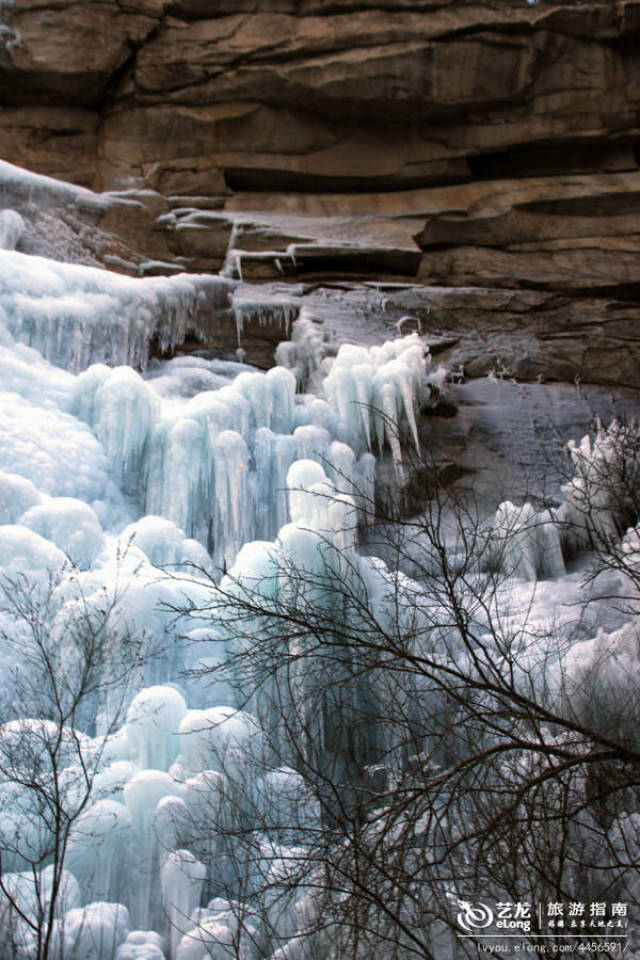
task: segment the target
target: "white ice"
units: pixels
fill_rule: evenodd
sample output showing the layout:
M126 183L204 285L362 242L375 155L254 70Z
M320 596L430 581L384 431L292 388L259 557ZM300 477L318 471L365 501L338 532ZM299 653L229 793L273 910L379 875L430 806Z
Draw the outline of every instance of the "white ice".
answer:
M375 501L375 455L389 452L400 475L410 446L420 451L419 412L437 378L417 334L373 348L344 345L333 360L320 325L305 310L294 324L300 301L241 288L226 279L183 276L135 280L99 270L33 258L14 251L22 225L6 210L0 226L0 572L44 584L53 572L51 639L57 663L69 670L72 654L67 634L78 610L95 619L113 601L105 670L114 671L131 643L138 645L146 661L90 704L95 738L81 745L101 759L88 803L72 827L65 859L64 929L66 955L83 960L256 960L250 937L238 937L238 913L253 920L249 903L206 901L231 875L226 854L240 844L223 832L243 817L262 853L252 868L268 877L272 894L261 904L283 939L296 937L306 890L291 886L291 871L321 823L319 807L303 777L271 750L283 735L274 706L297 696L322 748L322 729L336 719L322 716L306 654L320 639L298 634L289 641L306 669L294 669L285 689L277 675L256 695L229 660L254 643L283 642L267 613L296 594L295 570L303 569L311 581L303 599L312 615L335 614L345 590L374 612L386 630L418 637L422 628L413 603L421 587L358 552L358 531ZM562 529L580 508L585 483L598 487L598 471L616 466L616 436L610 432L572 449L577 473L557 517L529 506L501 505L492 532L494 543L505 541L502 565L539 619L560 605L549 589L564 572L563 551L571 550ZM143 377L153 342L163 351L178 345L189 331L199 335L229 308L235 311L239 336L249 323L292 325L292 340L277 350L278 366L264 374L239 363L194 356L153 363ZM586 636L558 662L576 686L588 688L598 659L607 656L606 686L638 685L637 636L622 631ZM29 788L1 782L0 838L39 854L46 841ZM53 738L58 731L40 719L20 718L0 735L27 746L40 731ZM620 531L609 500L601 500L595 524L579 540ZM23 855L3 861L22 903L31 903ZM82 768L70 752L61 779L69 803L79 800ZM243 620L239 639L232 598L249 598L256 591L265 609ZM52 184L28 177L14 187L45 197ZM14 640L22 638L15 620L3 613L0 628ZM68 188L74 202L108 203L88 192ZM401 751L388 724L382 732L386 749ZM538 577L539 598L525 592ZM2 646L4 668L16 667ZM626 550L638 550L632 533Z
M23 219L17 211L9 209L0 210L0 249L10 250L14 250L22 235L25 229L25 224Z
M92 363L127 364L144 369L148 362L153 341L163 353L184 342L188 332L203 335L216 318L217 312L229 309L229 296L233 283L218 277L182 274L170 277L133 278L88 266L64 263L0 248L0 321L17 340L36 348L49 360L69 370L80 371Z

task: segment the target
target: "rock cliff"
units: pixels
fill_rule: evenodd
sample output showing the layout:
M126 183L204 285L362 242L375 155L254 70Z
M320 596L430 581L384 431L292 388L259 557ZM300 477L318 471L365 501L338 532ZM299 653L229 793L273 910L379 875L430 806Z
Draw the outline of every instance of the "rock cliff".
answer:
M17 0L11 8L5 0L0 66L2 150L8 160L96 188L139 177L164 193L224 195L230 191L277 190L379 192L480 179L634 169L640 99L640 64L635 50L640 26L640 4L636 0L576 2L392 0L226 0Z
M116 239L106 248L112 267L136 270L145 261L193 270L233 269L252 281L323 278L392 280L415 283L423 322L467 340L455 356L481 372L490 362L482 349L468 345L473 329L528 341L517 374L640 384L636 297L640 290L639 173L640 125L640 0L538 0L449 0L15 0L0 0L0 156L16 164L98 190L136 191L134 201L99 225Z

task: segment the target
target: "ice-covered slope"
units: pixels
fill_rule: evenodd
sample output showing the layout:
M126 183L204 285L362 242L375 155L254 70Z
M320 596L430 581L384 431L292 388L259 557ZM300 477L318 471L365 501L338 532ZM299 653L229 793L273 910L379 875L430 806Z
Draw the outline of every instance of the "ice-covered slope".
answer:
M112 313L113 302L105 304L122 337L115 345L93 315L90 305L78 293L69 306L78 308L74 338L52 309L49 314L49 334L43 344L61 360L80 342L80 359L100 350L94 343L98 336L116 367L95 364L76 377L51 365L33 349L12 341L11 328L20 335L25 329L10 321L5 328L5 345L0 348L4 390L0 395L4 407L3 452L4 468L25 476L50 496L75 496L99 507L108 528L118 524L123 496L137 516L143 513L164 516L204 545L219 565L231 563L244 541L273 535L287 518L283 494L287 469L296 458L311 457L324 464L339 485L356 496L359 490L371 505L373 498L373 456L389 436L400 470L401 453L395 425L408 424L415 436L415 417L426 390L427 367L419 340L414 335L370 352L360 347L358 373L359 391L349 378L349 351L343 347L325 379L320 396L296 395L296 376L279 366L266 373L244 371L218 389L205 389L185 399L183 386L193 374L193 364L172 365L172 379L146 380L120 361L116 346L131 358L146 361L144 328L137 342ZM34 300L49 304L50 276L28 257L20 258L28 263L29 317L35 318ZM376 388L385 391L386 432L375 419L368 425ZM65 266L52 274L54 281L75 275L103 278L103 272ZM200 376L215 377L212 370L236 370L238 365L201 361ZM66 465L75 446L88 467L69 474ZM108 277L114 291L129 293L133 281ZM147 300L141 309L154 329L153 304ZM157 281L164 293L173 291L178 279ZM12 304L12 298L5 294L2 302Z
M354 549L359 497L373 501L374 456L368 451L383 444L383 432L365 427L357 393L347 377L349 350L338 353L333 380L330 360L318 358L325 375L316 387L324 396L296 393L296 375L282 366L263 373L238 363L195 357L154 364L146 379L125 362L145 367L154 338L165 351L185 337L203 311L214 317L221 300L228 304L240 335L246 314L260 314L260 300L229 298L234 284L216 277L133 280L92 268L49 261L4 249L0 253L0 576L4 585L25 583L32 596L46 598L48 636L66 668L79 654L73 643L79 621L96 625L109 612L108 693L97 683L79 745L65 750L95 773L90 800L69 837L61 899L64 951L87 959L97 938L101 960L131 956L160 957L166 914L175 921L164 948L173 958L199 956L198 947L233 936L225 906L213 901L201 909L201 888L216 889L219 836L205 827L213 806L227 813L232 778L242 776L241 803L254 802L275 818L273 828L263 822L264 869L288 856L282 822L298 820L297 844L318 819L299 774L273 766L258 721L240 710L235 690L210 678L224 648L210 642L216 615L196 613L211 605L211 576L231 568L247 541L274 538L291 517L302 533L306 522L331 532L346 549ZM360 381L373 396L376 375L384 386L387 413L401 429L411 428L427 386L428 360L416 335L375 350L360 349ZM45 869L35 885L24 873L23 841L31 851L47 841L37 817L16 817L30 803L29 785L22 785L0 822L0 842L15 852L3 859L3 881L27 917L49 880ZM20 679L24 640L21 613L8 602L0 613L0 650L4 669ZM44 752L57 725L19 715L12 735ZM3 931L27 957L32 949L31 932L21 916L0 897ZM311 469L350 514L317 504L314 512L306 492ZM295 905L300 889L271 918L285 939L295 931ZM126 661L132 641L141 654L136 667L117 676L116 664ZM64 789L75 789L76 767L66 759ZM16 692L0 682L0 702L5 713ZM113 734L121 703L129 705L125 725ZM170 575L187 564L193 575L187 581ZM41 696L37 674L29 678L34 700ZM233 766L242 750L241 771ZM246 750L255 760L247 769ZM195 612L179 614L184 604Z
M372 613L386 636L409 642L411 655L448 656L451 628L424 587L357 549L359 528L370 521L375 500L375 455L387 455L396 485L410 448L422 452L421 408L445 385L418 333L378 343L327 343L319 299L294 322L302 297L265 296L232 280L206 276L135 279L15 252L22 224L10 214L0 221L0 670L0 738L0 830L4 891L0 898L0 953L10 940L20 960L31 960L36 951L28 919L44 908L52 885L51 834L33 796L55 784L58 805L75 811L57 884L56 949L75 960L209 960L210 955L227 959L231 945L242 960L296 953L296 935L310 909L305 884L288 882L288 874L307 854L320 823L318 804L300 774L286 766L306 744L282 751L284 727L300 724L337 770L348 771L349 757L332 742L336 705L322 699L313 637L271 615L294 601L304 615L364 637ZM578 645L559 662L549 619L564 641L579 594L578 576L564 574L563 548L549 514L506 503L489 531L491 569L511 575L496 597L497 614L522 635L531 672L550 669L550 685L563 670L577 685L604 650L615 649L617 671L628 678L636 668L632 631L617 624L595 637L595 619L582 619ZM147 363L155 349L168 351L190 335L210 340L221 317L232 327L234 349L248 325L268 324L275 316L292 334L276 353L280 364L263 373L240 361L197 355ZM363 711L368 725L356 748L367 762L381 755L400 770L406 759L391 717L372 716L382 677L367 677L339 711L348 730ZM283 634L296 668L256 690L239 665L245 652L272 655ZM565 487L566 502L580 508L579 494L608 456L609 441L572 449L580 483ZM89 670L89 690L78 709L63 710L83 672ZM33 785L21 773L25 755L44 776ZM486 572L471 562L466 584L474 591ZM610 529L610 504L603 503L594 531ZM490 618L479 610L472 623L482 636ZM47 766L54 746L61 754L52 780ZM536 590L524 580L554 576ZM256 914L255 884L263 891ZM98 644L96 660L82 660Z
M164 353L183 343L189 334L204 341L215 335L217 325L223 327L230 311L233 283L215 276L186 276L137 279L86 266L58 262L0 249L0 317L6 329L19 341L35 347L49 360L66 369L78 371L93 363L126 364L141 368L148 364L151 346Z

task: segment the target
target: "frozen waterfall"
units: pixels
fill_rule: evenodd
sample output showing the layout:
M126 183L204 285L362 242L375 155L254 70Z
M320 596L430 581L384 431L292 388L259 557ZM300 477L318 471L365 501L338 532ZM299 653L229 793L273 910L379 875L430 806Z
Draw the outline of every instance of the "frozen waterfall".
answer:
M374 346L326 344L320 325L297 297L263 296L226 277L177 276L134 280L97 269L36 258L15 251L26 224L13 209L0 213L0 707L0 843L3 889L0 893L0 956L33 960L38 916L49 915L52 956L81 960L258 960L300 956L298 936L314 910L313 877L299 872L320 830L333 821L336 800L321 785L327 771L354 788L385 781L380 756L397 771L417 762L426 739L418 729L414 744L403 743L394 720L425 702L444 727L449 719L447 697L422 677L408 690L392 671L357 661L347 640L385 638L408 658L457 669L468 655L450 641L455 631L424 585L359 550L362 531L375 520L377 458L388 457L395 482L402 484L411 451L422 452L421 411L444 380L417 333ZM610 477L626 474L624 425L615 424L570 447L575 476L563 486L563 502L547 509L505 501L482 530L488 561L482 570L470 563L462 587L472 593L483 577L496 575L506 595L534 609L533 580L571 583L565 564L592 544L611 544L628 522ZM223 316L240 340L248 325L290 330L268 372L206 353L156 360L192 335L204 340ZM627 628L589 637L551 664L549 694L560 700L557 678L562 671L578 689L606 648L616 653L606 684L635 683L637 635ZM62 846L46 807L53 790L68 827ZM484 643L490 612L479 604L470 627ZM627 533L623 549L636 562L638 528ZM541 585L540 617L550 609L553 584ZM45 178L34 178L24 189L52 190ZM301 776L302 759L319 777Z

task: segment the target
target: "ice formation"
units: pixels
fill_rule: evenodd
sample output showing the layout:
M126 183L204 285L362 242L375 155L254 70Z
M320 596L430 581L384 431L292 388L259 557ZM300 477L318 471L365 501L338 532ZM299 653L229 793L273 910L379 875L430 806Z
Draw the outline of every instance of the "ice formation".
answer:
M633 491L638 483L638 425L621 423L615 420L607 427L598 422L595 436L585 435L579 443L569 442L568 449L575 475L560 488L564 497L559 507L537 511L529 502L518 507L507 501L498 506L493 525L491 554L493 561L508 575L526 580L560 577L565 573L565 562L580 552L593 547L607 552L619 541L628 523L636 521ZM623 549L631 553L633 538L630 534Z
M221 278L178 277L137 280L25 256L14 250L23 226L11 210L0 215L0 583L14 590L23 577L31 602L47 604L47 661L62 678L62 706L72 697L74 668L83 661L78 636L103 638L99 677L73 722L55 723L24 710L0 727L0 749L19 748L45 769L52 742L60 744L60 794L71 816L52 934L58 954L81 960L253 960L295 954L309 893L291 877L322 822L322 806L284 747L293 732L299 734L298 751L331 752L327 732L359 713L368 718L350 746L366 764L383 748L404 758L390 719L373 716L385 680L376 675L351 686L349 702L321 700L314 654L329 637L300 629L287 634L270 614L292 599L321 622L349 616L349 631L367 630L367 612L373 611L384 631L419 645L446 633L435 614L424 624L414 602L422 587L358 551L358 529L371 520L375 498L375 456L387 451L401 476L408 446L420 450L419 410L444 374L433 369L417 334L375 347L343 345L334 357L315 319L291 297L266 299ZM565 503L554 512L502 503L490 532L492 559L513 581L563 577L565 557L594 541L616 537L626 523L603 480L622 470L620 425L571 448L577 476L564 488ZM0 777L0 837L5 895L0 897L0 951L18 943L23 960L34 956L33 936L24 920L48 902L52 890L51 837L28 783ZM240 336L247 323L291 325L292 339L277 349L277 366L264 375L242 363L191 356L146 367L153 338L166 350L228 309L234 310ZM627 630L587 639L557 663L577 688L590 691L598 659L609 657L609 680L618 690L637 683L637 638ZM39 673L20 666L39 641L8 595L0 611L0 662L35 706L46 703ZM257 691L237 669L247 643L286 644L296 663L285 684L278 671ZM20 178L0 164L15 188L42 198L56 187L43 178ZM234 600L253 597L261 602L239 622ZM3 711L17 710L6 682L0 692ZM91 192L67 188L74 199L102 204ZM637 555L637 529L625 540L627 555ZM585 518L586 489L595 493L595 511ZM296 697L284 731L281 710ZM338 750L334 762L348 770L349 757ZM255 889L269 889L256 909ZM350 674L347 650L339 669Z
M340 428L328 402L311 399L308 404L296 404L295 379L288 369L276 366L265 374L244 371L220 389L201 392L181 403L157 397L152 381L146 381L130 369L94 365L79 375L70 394L69 409L89 424L105 449L121 491L135 498L146 514L167 518L211 552L216 566L230 566L243 543L260 536L272 536L286 519L285 481L287 470L296 459L312 457L325 466L341 490L352 493L370 508L373 501L374 464L373 455L363 452L358 458L346 443L334 439ZM306 414L299 426L299 410Z
M81 960L107 960L126 939L131 930L128 912L120 903L97 902L70 911L65 915L64 932L64 952Z
M209 328L215 329L217 314L230 308L229 294L233 284L219 277L184 275L170 277L130 278L93 267L63 263L4 249L0 243L0 321L17 340L36 348L49 360L69 370L79 371L96 362L145 367L149 359L151 342L156 340L162 352L184 342L188 332L204 336Z
M405 433L419 454L420 448L416 415L428 396L428 384L442 385L445 374L444 369L430 370L428 354L419 336L415 334L370 348L348 344L341 345L334 360L327 357L323 337L312 316L304 311L294 325L291 342L279 346L277 356L279 362L293 370L300 390L320 380L326 406L316 401L310 405L309 422L318 423L330 430L333 438L348 444L357 457L368 452L381 453L386 444L390 448L397 472L402 473L402 448Z
M180 725L187 713L186 704L181 694L172 687L157 686L143 689L134 699L127 712L127 737L129 745L138 765L142 769L152 768L166 771L172 763L180 750L180 743L178 736Z
M182 938L181 932L194 911L200 904L203 884L207 873L206 867L188 850L178 850L169 854L162 867L162 885L164 905L168 915L171 931L171 956L175 956L179 942Z
M235 314L238 345L242 344L242 337L245 326L251 323L259 327L275 325L281 329L284 335L288 337L294 320L298 315L300 307L296 299L289 296L284 296L249 293L248 289L240 287L232 296L233 309Z
M0 472L0 523L9 524L16 522L22 514L40 502L41 495L32 482L17 474Z
M325 344L321 325L316 322L306 307L303 307L297 320L293 325L290 339L284 341L279 344L276 351L276 362L292 371L295 375L298 388L301 392L307 391L321 369L325 355Z
M237 688L204 684L194 706L180 687L185 670L219 664L230 651L223 616L212 645L211 613L199 621L197 611L211 606L211 587L206 580L169 578L159 569L190 562L197 571L210 563L205 548L166 515L175 503L178 518L201 532L194 506L207 493L214 506L204 523L241 578L269 567L271 551L296 562L308 562L319 543L330 543L337 574L357 563L357 506L353 496L356 477L372 493L374 458L368 453L360 458L321 423L331 425L330 406L323 400L301 424L293 374L280 367L266 375L244 372L230 385L170 405L132 370L96 366L70 381L36 358L43 376L37 417L39 444L51 451L44 463L63 464L57 449L69 426L82 433L85 420L96 434L87 433L93 482L84 492L77 476L70 495L50 481L57 473L31 470L0 475L0 502L7 525L0 527L0 559L4 573L60 571L52 598L54 618L52 636L64 647L67 627L79 613L95 622L111 596L118 599L110 618L114 658L127 637L144 638L144 664L94 704L97 737L82 749L101 751L89 801L72 826L64 865L81 898L66 903L59 930L67 949L88 960L157 960L161 957L227 956L239 933L229 909L200 907L202 895L229 887L228 860L223 857L225 824L234 822L234 804L269 833L264 871L272 873L273 903L267 907L272 924L286 938L297 931L296 894L278 895L278 878L286 866L286 848L277 844L298 842L320 815L301 778L294 770L272 767L267 738L260 721L239 707ZM117 701L128 701L124 725L101 746ZM257 482L273 499L271 515L250 512ZM135 500L158 502L165 512L136 517ZM69 799L79 787L76 758L70 755L68 773ZM174 613L187 597L194 607L186 630ZM0 826L1 837L17 836L18 820L6 815ZM11 799L23 829L29 796ZM260 528L271 537L281 527L278 539L243 545ZM31 381L24 370L13 384L26 394ZM173 492L162 471L172 465ZM35 846L47 840L36 831L29 842ZM377 567L364 565L368 576L375 578ZM251 959L250 937L242 949ZM254 920L252 939L262 936ZM13 455L13 469L23 463Z
M25 229L24 220L17 211L7 209L0 211L0 249L11 250L15 248Z
M59 498L48 498L41 503L33 506L20 517L20 524L32 530L54 544L80 569L88 569L94 562L105 546L105 540L101 526L95 513L89 505L77 499L61 497Z
M568 446L575 473L574 477L562 488L565 497L559 515L568 549L574 551L593 545L606 548L620 537L629 519L629 494L637 480L638 466L636 452L638 430L636 424L625 424L614 420L607 428L599 423L594 437L585 436L579 444L572 441Z
M45 576L49 573L63 568L66 563L66 558L63 552L47 539L19 524L0 526L0 565L6 575L17 574L26 570L33 572L41 571Z
M566 572L561 543L561 527L557 517L552 511L544 510L537 512L529 502L519 508L507 500L500 505L496 513L492 536L493 560L507 575L531 581L562 576Z
M28 201L46 206L58 203L80 202L96 207L109 205L108 195L99 195L86 188L80 187L57 179L20 168L0 159L0 202L4 206L6 201Z
M165 960L165 954L162 949L163 943L162 937L154 931L144 931L137 930L130 932L125 941L118 948L115 955L115 960Z
M210 368L183 362L172 365L175 392L154 388L154 377L145 380L130 367L93 364L75 378L47 364L38 353L12 339L26 336L20 316L37 335L28 336L50 356L76 369L97 355L90 342L95 332L111 344L106 360L145 363L145 341L152 335L158 316L182 337L187 315L202 294L189 279L160 279L142 292L136 282L101 271L44 261L34 269L34 258L11 253L0 294L7 341L0 354L7 389L0 394L4 426L0 468L31 481L40 495L86 502L92 508L102 531L85 517L83 544L67 542L62 531L63 504L40 505L25 525L46 532L81 567L94 562L100 550L102 532L148 515L162 517L183 531L185 540L196 540L213 557L213 568L229 568L243 543L261 537L272 537L287 518L285 473L296 459L311 458L322 464L340 491L355 496L364 521L371 517L374 489L374 460L370 451L389 441L399 466L400 447L394 424L407 426L416 442L415 414L424 392L425 364L415 337L363 352L357 387L348 377L352 350L341 350L324 382L325 398L296 395L296 377L282 366L263 374L243 370L241 365L228 365L227 374L242 371L217 389L207 389L181 400L182 385L197 368L211 384ZM179 548L176 531L170 535L176 546L163 552L150 546L151 520L127 534L144 538L156 566L188 561L208 569L207 557L193 545ZM65 321L61 323L55 310L40 323L36 307L67 299L69 284L76 284L87 323L69 330L75 312L64 307ZM135 342L125 331L122 350L100 319L103 308L111 318L134 318L139 306L149 323L132 320L143 339ZM386 404L384 417L360 406L363 398ZM175 309L185 315L172 321L166 309L175 291ZM56 535L50 525L52 511L57 510ZM293 331L307 329L303 318ZM94 305L91 296L110 300ZM47 340L49 328L56 342Z

